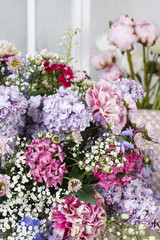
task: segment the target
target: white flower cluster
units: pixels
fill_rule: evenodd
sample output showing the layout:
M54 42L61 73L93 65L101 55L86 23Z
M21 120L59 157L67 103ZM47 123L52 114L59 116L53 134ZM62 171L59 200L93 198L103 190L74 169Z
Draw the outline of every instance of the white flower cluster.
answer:
M118 154L120 154L120 143L117 141L116 136L112 135L108 133L103 133L103 137L100 137L96 140L94 142L90 148L84 151L80 152L77 149L78 146L74 146L73 151L73 157L75 157L79 155L84 154L84 159L80 161L79 160L79 165L80 169L84 169L87 171L93 171L98 163L102 165L102 171L108 172L112 172L111 167L113 166L117 168L123 167L125 161L126 161L125 157L122 157Z
M41 224L41 228L45 228L46 217L48 217L50 210L50 208L57 199L51 194L50 190L45 188L45 186L41 186L35 181L33 181L33 177L29 174L26 173L25 159L24 152L22 151L17 153L14 159L15 163L15 167L11 168L12 175L13 176L9 177L10 183L10 190L5 201L0 205L0 210L2 217L0 220L0 232L4 233L4 237L7 231L14 232L14 236L13 236L15 240L22 239L26 236L28 237L29 233L24 230L25 226L22 231L20 231L20 227L18 221L24 217L33 218L31 219L36 219L42 216ZM14 239L9 237L8 236L7 240ZM32 237L33 240L33 234Z

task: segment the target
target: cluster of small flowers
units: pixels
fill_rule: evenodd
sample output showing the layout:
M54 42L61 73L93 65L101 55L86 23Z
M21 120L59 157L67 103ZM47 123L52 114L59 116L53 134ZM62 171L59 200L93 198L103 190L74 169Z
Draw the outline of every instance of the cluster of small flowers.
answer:
M114 165L114 167L121 167L125 164L123 163L127 160L123 157L120 157L118 156L120 152L120 143L117 141L116 136L112 135L108 133L103 133L103 138L99 138L95 140L90 149L84 151L84 149L81 153L84 154L84 159L83 161L79 161L79 165L80 169L84 169L87 171L93 171L98 163L100 163L102 167L102 171L106 171L111 173L112 171L111 167ZM79 155L80 153L80 152L78 153Z
M54 133L54 132L60 136L63 132L67 134L73 131L83 131L87 128L86 127L90 126L90 122L92 119L92 117L90 113L86 108L84 104L80 101L77 95L77 92L72 91L70 88L65 89L61 86L60 88L55 95L50 96L46 97L44 101L43 114L43 118L44 124L49 132Z
M11 87L0 86L0 123L1 131L0 129L1 135L5 135L9 137L12 136L16 135L24 126L25 124L25 115L27 107L27 101L23 95L19 91L17 86L9 86Z
M26 160L23 151L17 153L14 159L15 164L11 170L12 176L8 178L10 182L10 189L7 195L7 199L0 204L0 212L2 213L2 217L0 220L0 230L5 236L5 232L9 229L15 228L18 229L19 225L18 220L24 217L32 218L33 219L38 218L41 213L43 213L44 217L49 215L50 210L50 206L53 205L55 201L59 200L60 193L58 190L55 197L51 194L50 190L43 186L39 186L37 182L33 181L33 177L29 174L26 175L26 169L25 162ZM42 218L41 221L41 227L45 230L45 222L46 220ZM31 182L33 182L33 187L29 187Z
M129 93L134 100L137 101L138 99L142 99L146 95L143 89L142 85L139 84L134 80L123 78L119 79L115 80L117 81L112 82L112 87L117 90L117 91L122 98L123 98L126 93Z
M14 85L19 86L20 90L25 93L26 93L30 90L35 91L40 83L40 81L45 85L47 81L46 77L46 73L44 69L44 65L43 65L46 60L48 60L51 64L56 62L57 61L64 64L64 60L63 56L49 52L45 49L43 49L39 54L25 55L27 56L22 58L22 60L23 60L20 67L19 65L19 71L15 71L15 73L14 74L10 74L6 79L5 84L8 85ZM31 85L30 87L30 83L32 83Z

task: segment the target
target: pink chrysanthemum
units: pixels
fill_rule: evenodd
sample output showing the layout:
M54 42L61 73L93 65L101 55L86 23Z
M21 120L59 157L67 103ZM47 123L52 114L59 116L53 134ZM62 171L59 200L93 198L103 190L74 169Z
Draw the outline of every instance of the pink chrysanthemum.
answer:
M8 67L8 70L12 70L13 71L19 69L19 67L20 67L22 63L22 59L17 55L16 56L12 56L8 58L6 62Z
M58 209L58 206L52 208L52 218L51 218L54 223L53 226L58 234L60 234L62 239L70 235L72 239L85 240L92 240L99 235L100 231L104 229L106 221L106 215L105 211L102 207L98 205L94 205L89 203L85 204L85 203L80 201L75 195L71 195L70 197L65 197L64 200L65 200L61 205L61 210Z
M72 179L68 182L68 191L73 192L73 191L77 192L82 186L82 184L80 180L78 179L74 179L76 178Z
M142 137L142 133L140 132L139 132L135 134L134 139L135 143L137 148L144 151L145 149L145 143Z
M159 138L154 129L151 123L152 122L148 122L146 125L146 127L147 133L149 137L153 142L158 143L159 143Z
M34 180L38 181L36 182L41 182L45 181L46 185L47 188L53 185L56 189L58 182L61 186L62 185L63 175L68 172L66 168L65 167L65 163L61 164L63 161L65 156L66 156L62 149L63 148L59 145L54 143L49 139L41 140L43 139L37 139L32 141L32 143L28 146L28 150L25 152L26 160L26 166L27 164L30 168L30 172L29 173L34 175Z
M91 109L93 115L99 114L101 121L101 125L105 128L109 125L110 125L112 132L117 135L119 134L126 123L126 116L127 112L122 100L115 90L111 88L111 86L108 82L104 81L100 81L93 87L89 89L88 90L86 94L86 101L88 105Z
M0 196L3 196L7 194L9 187L10 182L9 181L7 178L0 174Z

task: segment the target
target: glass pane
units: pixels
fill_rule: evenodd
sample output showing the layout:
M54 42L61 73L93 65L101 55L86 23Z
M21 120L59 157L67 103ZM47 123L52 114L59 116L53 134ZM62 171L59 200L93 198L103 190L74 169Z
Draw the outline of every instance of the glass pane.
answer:
M3 1L5 0L0 0L0 14L1 18L0 23L0 30L1 28L0 35L0 40L7 40L12 43L15 44L16 48L22 52L22 54L26 54L27 52L27 1L25 0L11 0Z
M37 0L36 3L36 49L38 52L45 48L49 51L56 52L61 54L65 54L65 50L64 47L60 47L59 44L62 40L62 36L64 35L64 31L66 27L71 27L71 0L44 0Z

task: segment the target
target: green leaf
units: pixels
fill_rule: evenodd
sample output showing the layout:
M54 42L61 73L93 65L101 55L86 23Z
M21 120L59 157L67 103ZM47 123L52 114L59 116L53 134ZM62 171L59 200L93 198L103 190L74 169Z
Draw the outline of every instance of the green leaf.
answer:
M73 192L73 194L77 196L79 199L80 200L85 202L83 203L87 203L85 204L90 203L96 205L97 205L97 203L93 195L95 191L90 187L85 187L81 188L78 192Z

